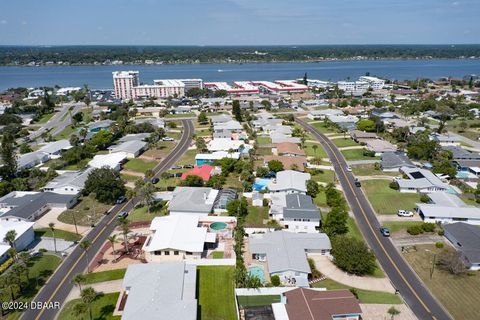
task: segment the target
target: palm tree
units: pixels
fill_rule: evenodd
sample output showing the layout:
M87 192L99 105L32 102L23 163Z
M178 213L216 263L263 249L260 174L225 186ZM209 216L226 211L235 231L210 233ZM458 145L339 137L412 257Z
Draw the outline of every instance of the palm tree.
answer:
M128 253L129 248L128 247L128 234L129 234L131 230L129 228L129 223L128 219L124 218L122 218L118 220L118 225L121 227L123 236L124 236L124 243L125 253Z
M80 243L80 247L85 251L85 254L87 262L87 272L89 272L89 261L88 250L91 245L91 242L88 240L84 240Z
M25 267L28 267L28 264L31 258L31 256L28 252L22 251L24 252L20 252L18 255L19 260L22 262Z
M111 242L113 252L114 260L116 260L116 256L115 249L114 245L117 239L117 236L114 234L110 236L106 239Z
M15 241L17 236L17 232L14 230L9 230L5 235L3 240L6 242L8 242L11 247L15 249Z
M396 315L400 314L400 311L393 306L391 307L387 310L387 313L391 316L391 320L393 320Z
M52 223L48 223L50 224L48 225L52 233L54 242L54 249L56 254L57 250L56 244L55 229L55 223L51 222Z
M82 138L82 140L85 140L86 136L87 136L88 132L85 128L81 128L83 129L80 129L79 134Z
M11 272L7 273L7 274L5 279L6 283L10 289L11 296L12 300L15 300L16 298L14 292L14 288L18 286L19 279L18 278L15 273Z
M156 192L156 188L155 187L152 183L149 182L144 185L138 190L138 195L142 203L147 206L148 213L150 213L150 207L152 203L155 201L154 194Z
M87 305L84 303L78 303L74 305L72 309L72 314L74 317L83 319L83 314L84 316L87 312Z
M125 194L128 200L131 200L132 202L133 207L135 207L135 203L134 199L136 196L136 191L132 189L128 189Z
M81 298L84 304L88 306L89 310L89 316L90 320L93 320L92 309L92 304L96 299L98 294L97 293L92 287L87 287L81 291Z
M80 293L82 290L82 283L83 285L86 281L86 278L84 274L79 273L75 275L74 275L71 280L71 283L79 287Z
M22 280L26 273L27 273L26 277L28 278L28 269L24 266L21 264L16 264L12 266L12 268L11 273L15 274L15 275L18 280L18 282L17 282L21 292L23 291L23 287L22 285L23 281Z
M318 147L318 145L314 144L313 146L312 144L312 148L313 150L315 155L316 155Z

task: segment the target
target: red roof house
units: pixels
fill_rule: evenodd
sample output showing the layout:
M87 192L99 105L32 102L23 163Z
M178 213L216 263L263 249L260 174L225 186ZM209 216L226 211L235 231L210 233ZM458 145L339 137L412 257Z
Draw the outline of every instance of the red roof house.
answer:
M193 175L201 177L205 182L209 180L212 174L212 171L216 170L215 169L215 167L207 164L202 164L204 165L196 166L191 170L182 174L181 179L182 180L184 180L189 176Z

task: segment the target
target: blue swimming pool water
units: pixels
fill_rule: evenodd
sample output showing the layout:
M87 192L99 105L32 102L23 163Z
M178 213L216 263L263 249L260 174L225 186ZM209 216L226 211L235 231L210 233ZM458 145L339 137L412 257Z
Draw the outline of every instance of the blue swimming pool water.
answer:
M256 179L255 183L253 185L253 189L256 191L260 191L266 189L270 180L271 179Z
M468 176L468 172L460 171L458 171L456 177L459 178L467 178Z
M249 274L252 276L257 277L263 284L265 281L265 276L263 268L259 266L253 266L249 268Z

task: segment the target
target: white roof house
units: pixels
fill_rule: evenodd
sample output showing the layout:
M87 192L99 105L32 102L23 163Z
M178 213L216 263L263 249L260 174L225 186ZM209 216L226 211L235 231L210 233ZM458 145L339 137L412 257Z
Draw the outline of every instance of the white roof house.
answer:
M325 109L323 110L314 110L310 111L308 115L306 116L310 119L321 119L325 118L329 116L335 116L344 115L344 112L340 109Z
M183 262L171 262L167 263L132 264L128 266L122 285L124 292L120 295L119 299L127 298L125 304L122 314L122 319L126 320L149 319L157 318L160 319L176 319L193 320L197 319L196 280L196 265L190 264Z
M304 173L292 170L286 170L277 172L275 179L269 182L268 187L269 191L274 192L282 192L291 193L295 192L302 193L306 193L306 182L311 179L311 175L308 173Z
M434 193L429 193L430 203L417 203L417 211L425 222L440 223L446 224L461 221L469 224L480 225L480 208L465 204L458 196L445 192L436 192Z
M196 162L196 165L200 165L206 163L212 163L216 160L219 160L225 158L239 159L240 157L240 153L238 152L234 152L230 153L226 151L215 151L217 152L209 153L202 153L196 154L195 158Z
M459 146L460 144L460 140L461 139L456 136L443 134L434 133L429 136L430 140L438 142L441 146Z
M212 152L217 151L227 151L231 150L238 151L241 145L246 145L248 144L244 141L240 140L232 140L229 138L218 138L211 140L207 145L208 150Z
M219 191L211 188L203 187L176 187L172 194L172 198L169 203L169 207L170 215L179 215L183 214L188 215L203 215L205 216L212 213L215 201L219 192Z
M93 159L89 162L89 166L93 167L94 168L101 168L105 166L115 170L119 170L121 169L121 165L127 158L127 153L123 152L118 152L109 154L101 155L95 155Z
M188 258L187 252L191 255L200 256L203 251L205 242L216 242L216 234L208 232L208 228L199 226L199 216L187 215L169 215L171 216L158 217L154 218L149 229L155 233L146 241L143 250L149 253L167 250L177 251L180 258Z
M214 131L228 130L231 131L239 131L243 130L243 128L241 124L237 121L235 120L229 120L231 121L221 123L214 125Z
M121 143L117 145L114 145L108 148L110 153L124 152L128 156L126 157L130 159L135 158L146 148L147 144L145 141L137 140L129 140Z
M56 177L45 185L41 190L45 192L47 191L60 194L71 194L76 195L80 193L83 188L88 176L92 170L92 168L88 168L80 171L67 171L63 173Z
M299 137L291 137L288 133L288 135L284 133L278 131L274 131L270 133L270 137L273 144L288 142L298 144L302 141L301 140Z
M211 116L209 117L211 121L214 126L219 124L228 122L233 120L231 116L227 114L219 114L221 115L217 115Z
M3 260L6 256L6 254L10 246L4 239L8 231L15 230L16 234L15 243L15 247L18 252L24 249L33 242L35 237L33 229L34 222L29 222L18 219L8 218L10 219L0 219L0 260Z
M21 155L17 160L17 168L18 170L27 169L31 168L37 165L45 162L49 160L49 156L45 153L37 151L33 152L32 152Z
M400 172L406 174L409 179L398 179L397 182L398 183L400 192L420 192L427 193L439 191L445 191L449 189L448 185L443 182L434 174L428 170L418 168L406 167L400 168Z
M73 147L71 145L69 141L70 140L64 139L64 140L60 140L48 143L40 148L40 149L36 151L41 152L42 152L50 156L53 155L59 155L62 150L67 150Z

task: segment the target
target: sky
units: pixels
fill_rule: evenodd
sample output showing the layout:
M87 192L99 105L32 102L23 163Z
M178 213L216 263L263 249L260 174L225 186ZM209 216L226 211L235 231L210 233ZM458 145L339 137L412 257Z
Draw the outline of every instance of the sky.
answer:
M83 0L79 1L63 0L0 0L0 45L271 45L334 44L447 44L480 43L480 0L183 0Z

